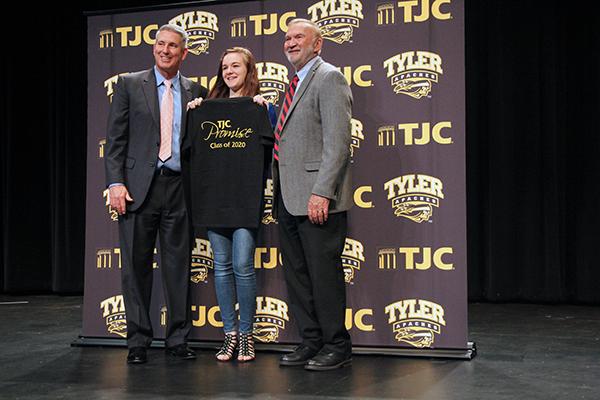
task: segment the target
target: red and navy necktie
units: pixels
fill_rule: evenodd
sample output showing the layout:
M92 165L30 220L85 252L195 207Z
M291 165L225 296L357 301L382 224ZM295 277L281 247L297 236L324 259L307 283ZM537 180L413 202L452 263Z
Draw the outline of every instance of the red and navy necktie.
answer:
M275 131L275 138L273 154L275 160L279 161L279 144L281 132L290 106L292 104L293 98L299 79L297 75L294 75L286 93L281 114L277 125Z

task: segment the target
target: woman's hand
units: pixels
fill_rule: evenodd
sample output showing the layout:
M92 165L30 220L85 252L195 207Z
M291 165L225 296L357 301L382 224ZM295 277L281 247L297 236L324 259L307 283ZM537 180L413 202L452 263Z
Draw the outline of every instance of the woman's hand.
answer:
M253 97L253 101L258 104L267 107L269 103L262 95L258 94Z
M199 106L200 106L203 100L202 96L197 98L187 103L187 110L194 109Z

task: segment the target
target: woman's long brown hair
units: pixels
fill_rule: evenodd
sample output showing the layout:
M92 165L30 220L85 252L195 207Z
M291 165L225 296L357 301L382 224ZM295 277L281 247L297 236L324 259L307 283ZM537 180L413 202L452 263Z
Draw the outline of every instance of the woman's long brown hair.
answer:
M221 55L215 84L208 94L208 99L217 98L228 98L230 90L224 81L222 67L223 60L226 55L232 53L237 53L241 54L247 69L247 74L242 86L241 95L252 97L259 93L259 85L258 74L254 57L252 53L248 49L241 47L235 47L228 49Z

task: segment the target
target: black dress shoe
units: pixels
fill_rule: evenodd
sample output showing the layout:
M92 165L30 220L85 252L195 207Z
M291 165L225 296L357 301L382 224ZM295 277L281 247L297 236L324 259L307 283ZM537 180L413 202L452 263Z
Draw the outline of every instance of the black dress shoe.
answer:
M167 352L171 355L177 358L184 360L189 360L196 359L196 353L191 349L184 343L178 345L167 348Z
M308 361L304 368L307 370L316 371L323 371L336 369L351 365L352 357L351 359L351 354L340 353L334 352L320 352L320 353Z
M129 350L127 358L127 363L130 364L142 364L147 362L147 358L146 349L145 347L133 347L129 349Z
M300 345L291 353L283 355L280 359L280 366L294 366L303 365L319 352L304 345Z

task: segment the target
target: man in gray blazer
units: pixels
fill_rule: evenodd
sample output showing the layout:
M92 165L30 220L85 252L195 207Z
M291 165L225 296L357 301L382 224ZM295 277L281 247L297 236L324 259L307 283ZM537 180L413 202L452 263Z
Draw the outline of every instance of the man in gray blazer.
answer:
M105 160L106 182L110 192L110 204L119 214L119 231L122 266L121 274L122 290L126 309L128 354L127 361L130 365L147 362L146 348L152 343L153 331L149 313L153 277L152 264L157 232L160 239L161 260L160 265L167 308L166 345L169 354L181 359L195 359L195 354L187 345L187 337L191 328L189 293L189 276L192 236L181 174L182 164L181 144L184 140L187 103L194 98L206 96L206 90L179 74L179 68L187 54L187 33L177 25L164 25L158 30L153 48L155 66L148 70L125 75L118 80L113 97L109 116Z
M285 276L292 314L299 328L302 343L292 353L284 355L279 362L281 366L302 365L309 370L327 370L351 365L351 339L345 327L346 301L344 275L340 259L345 241L347 229L347 211L352 203L350 172L351 113L352 97L350 89L343 75L332 65L323 61L319 56L323 41L318 25L303 19L294 19L289 23L284 45L284 53L297 72L291 81L276 129L276 142L274 152L273 177L275 194L274 214L278 219Z

